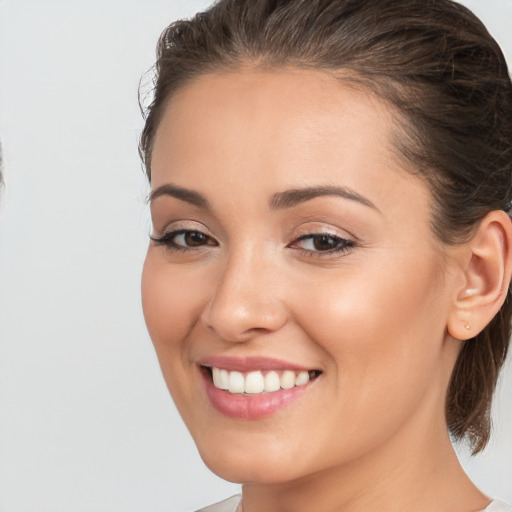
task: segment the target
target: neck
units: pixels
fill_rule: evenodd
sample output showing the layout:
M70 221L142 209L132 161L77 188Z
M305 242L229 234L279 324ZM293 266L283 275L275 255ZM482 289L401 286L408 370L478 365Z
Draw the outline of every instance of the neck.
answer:
M429 435L421 437L404 432L390 442L355 460L290 482L280 483L248 483L243 486L243 512L366 512L373 509L382 512L439 512L459 510L471 512L484 509L489 501L471 482L463 470L453 449L443 421L439 426L432 425L427 431Z

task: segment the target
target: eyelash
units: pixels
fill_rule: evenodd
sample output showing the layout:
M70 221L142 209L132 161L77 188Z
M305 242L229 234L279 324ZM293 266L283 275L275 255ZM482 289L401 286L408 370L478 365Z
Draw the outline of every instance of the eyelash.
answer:
M325 250L314 250L301 248L297 248L303 256L320 257L327 257L341 253L346 253L355 247L356 243L351 240L335 235L328 233L309 233L301 236L287 246L292 248L299 242L307 240L311 240L314 244L314 241L322 238L331 240L336 244L333 248Z
M218 244L213 238L198 230L186 229L180 229L165 233L159 237L150 236L150 239L159 245L164 246L168 249L174 251L186 252L193 250L197 250L205 246L216 246ZM205 238L206 241L213 241L213 244L206 243L202 245L195 246L190 246L178 245L175 241L175 237L182 235L193 235L191 234L199 235Z
M315 257L328 257L340 253L346 253L356 246L355 242L329 233L311 233L300 236L286 247L298 250L302 256ZM168 249L173 251L184 252L199 250L206 246L218 246L218 244L213 238L198 230L184 229L180 229L165 233L159 237L150 236L150 239L159 245L164 246ZM298 243L307 240L312 240L314 244L320 238L328 239L336 244L333 248L325 250L314 250L295 247ZM180 245L175 242L175 238L181 235L199 235L204 238L205 243L200 245L192 246Z

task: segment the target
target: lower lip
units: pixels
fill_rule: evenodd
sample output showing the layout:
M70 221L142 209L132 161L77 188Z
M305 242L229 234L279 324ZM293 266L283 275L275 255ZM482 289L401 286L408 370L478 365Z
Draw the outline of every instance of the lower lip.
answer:
M228 391L215 388L208 372L201 372L206 386L206 392L214 408L223 415L233 418L251 420L267 417L277 412L291 404L301 397L310 385L310 383L285 390L283 389L277 391L252 395L248 395L232 394Z

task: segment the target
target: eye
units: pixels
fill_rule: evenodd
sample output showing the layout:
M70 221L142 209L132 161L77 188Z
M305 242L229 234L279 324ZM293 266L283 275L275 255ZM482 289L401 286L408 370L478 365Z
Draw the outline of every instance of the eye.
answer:
M213 238L200 231L184 229L180 229L165 233L160 237L150 237L153 241L159 245L163 245L172 250L191 250L205 246L217 246L218 244Z
M320 233L316 234L308 234L300 237L288 247L300 249L307 255L316 255L319 253L330 254L342 252L345 252L354 247L355 243L352 241L332 234L324 233Z

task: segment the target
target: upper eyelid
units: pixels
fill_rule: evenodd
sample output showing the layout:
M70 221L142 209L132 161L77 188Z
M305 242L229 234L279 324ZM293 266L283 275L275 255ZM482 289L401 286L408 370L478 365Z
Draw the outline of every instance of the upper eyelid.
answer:
M199 229L183 228L178 228L166 230L166 228L159 236L153 236L150 238L162 238L167 237L176 236L188 233L199 233L205 236L210 239L215 241L218 243L216 238L208 232Z
M314 226L314 227L299 228L294 232L292 236L293 240L297 240L306 237L318 235L318 236L327 235L357 243L359 242L358 237L344 229L329 226L319 227Z
M309 221L300 226L294 228L285 235L285 244L289 245L300 239L315 236L330 236L348 241L359 245L360 241L358 237L345 229L320 221ZM161 229L155 229L152 238L159 238L172 233L182 231L197 231L211 238L219 243L224 237L220 232L220 237L212 232L205 224L197 220L187 219L180 219L168 223Z
M294 247L298 242L319 236L327 236L331 237L339 242L336 247L326 250L302 249L303 253L313 256L322 257L334 257L336 254L349 252L359 245L352 240L328 233L310 233L294 239L293 241L286 245L287 248L296 250L300 247ZM204 246L219 246L219 242L214 238L201 232L213 243L196 246L183 246L172 241L174 237L179 236L188 232L199 232L198 230L184 229L176 229L165 232L159 236L151 236L149 238L160 245L165 245L170 249L184 251L196 251L204 249Z
M296 251L300 251L303 257L313 258L314 260L327 259L333 259L337 260L344 257L352 252L359 247L357 243L348 239L335 236L338 240L338 242L334 247L324 250L314 248L300 247L299 243L308 238L298 239L287 246L290 249Z
M170 223L166 224L164 228L157 231L161 234L159 236L179 231L195 231L200 232L210 237L215 238L211 232L204 224L197 221L189 220L181 220L179 221L174 221ZM154 228L154 222L153 225Z
M350 238L330 233L310 233L312 234L307 234L296 238L288 245L289 247L298 242L306 240L317 237L327 236L353 246L358 244L356 241Z
M301 240L317 236L328 236L339 239L348 240L349 240L349 237L328 231L313 231L315 232L305 233L300 235L296 237L295 236L295 240Z
M174 241L175 237L188 233L200 233L206 237L211 243L203 244L206 246L218 246L219 242L214 237L196 229L183 229L177 228L177 229L165 231L161 234L157 236L153 235L149 235L151 240L159 245L165 245L169 249L173 248L173 250L198 250L204 247L203 245L189 247L184 245L178 244Z
M156 230L153 224L153 233L150 234L149 238L154 242L167 245L175 245L170 241L177 236L187 233L191 233L196 232L206 236L211 241L213 241L217 246L219 243L218 239L210 231L205 225L199 222L190 220L179 220L167 224L162 230Z

